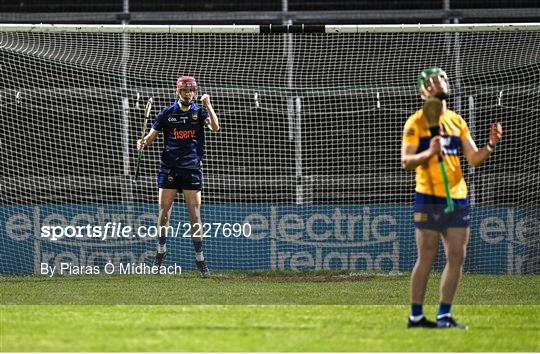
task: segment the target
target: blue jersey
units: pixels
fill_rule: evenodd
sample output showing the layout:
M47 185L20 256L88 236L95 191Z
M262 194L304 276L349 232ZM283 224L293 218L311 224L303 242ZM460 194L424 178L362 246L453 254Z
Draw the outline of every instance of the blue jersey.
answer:
M198 169L202 167L202 161L204 153L205 136L204 131L205 121L209 116L207 111L193 102L188 111L182 111L177 101L173 105L165 108L158 114L151 128L157 131L163 132L164 140L164 147L161 157L161 169L167 171L177 168L192 169Z

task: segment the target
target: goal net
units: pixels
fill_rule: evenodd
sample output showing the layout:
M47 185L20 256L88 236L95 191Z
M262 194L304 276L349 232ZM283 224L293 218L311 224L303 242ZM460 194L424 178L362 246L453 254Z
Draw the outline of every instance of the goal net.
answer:
M404 122L423 104L415 88L415 78L423 68L441 66L448 74L452 91L449 106L466 120L479 147L486 145L490 123L500 121L504 130L503 141L483 167L473 168L462 162L471 204L471 237L464 271L479 273L538 273L540 269L540 159L537 151L540 126L540 25L455 26L326 26L326 33L260 33L260 26L25 26L3 25L0 29L0 105L2 128L0 132L0 274L39 274L42 266L66 264L104 267L106 263L153 262L157 242L150 232L158 216L158 188L156 182L163 140L161 136L144 154L139 181L132 180L147 99L153 97L152 121L161 109L174 103L176 79L181 75L195 75L200 87L199 94L208 93L222 125L221 133L206 132L202 218L206 236L203 248L210 269L220 271L337 269L372 272L410 272L416 258L413 219L414 174L400 167L400 146ZM185 270L195 269L193 250L185 205L179 194L170 219L177 237L169 237L167 264L177 262ZM132 227L128 237L118 237L123 226ZM441 270L445 260L441 248L436 267ZM108 232L108 237L99 237L94 226ZM137 234L144 225L147 237Z

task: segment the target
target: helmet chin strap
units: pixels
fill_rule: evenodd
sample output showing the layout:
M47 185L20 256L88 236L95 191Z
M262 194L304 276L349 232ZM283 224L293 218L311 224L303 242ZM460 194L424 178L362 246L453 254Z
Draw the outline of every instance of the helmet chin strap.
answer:
M187 101L187 102L180 98L179 102L182 107L190 107L190 106L193 101L194 100Z

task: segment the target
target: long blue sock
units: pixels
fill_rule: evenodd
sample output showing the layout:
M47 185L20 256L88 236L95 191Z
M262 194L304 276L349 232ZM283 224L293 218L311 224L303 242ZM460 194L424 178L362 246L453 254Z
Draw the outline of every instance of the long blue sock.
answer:
M204 261L204 257L202 249L202 241L193 241L193 245L195 250L196 260L199 261Z
M439 306L437 317L438 319L444 317L448 317L450 316L451 308L452 304L442 303L440 303Z
M423 316L423 305L421 304L411 304L411 316L414 317Z
M166 251L166 237L164 236L160 236L158 239L157 252L160 253L165 253Z
M166 237L164 236L160 236L158 240L158 242L161 246L162 245L166 244Z

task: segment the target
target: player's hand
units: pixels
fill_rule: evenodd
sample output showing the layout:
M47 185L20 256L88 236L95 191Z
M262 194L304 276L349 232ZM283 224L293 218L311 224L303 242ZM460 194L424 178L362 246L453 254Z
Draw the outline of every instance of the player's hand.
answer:
M491 124L489 139L489 143L493 145L494 147L502 138L503 131L502 129L502 125L498 122Z
M138 150L142 150L148 146L147 140L144 137L143 139L139 139L137 142L137 148Z
M442 149L441 136L436 136L431 139L429 149L431 153L431 156L438 155L441 153Z
M206 94L204 94L203 96L202 94L201 101L204 107L209 107L210 105L210 95Z

